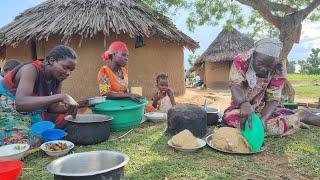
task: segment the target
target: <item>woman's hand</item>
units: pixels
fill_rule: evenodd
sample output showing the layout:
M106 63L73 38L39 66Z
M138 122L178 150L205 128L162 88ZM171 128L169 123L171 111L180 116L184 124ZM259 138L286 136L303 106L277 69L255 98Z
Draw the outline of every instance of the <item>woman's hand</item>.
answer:
M254 113L254 110L252 106L249 102L245 102L240 105L240 127L243 131L244 130L246 121L248 120L250 130L252 127L252 113Z
M135 94L129 94L129 96L128 97L135 102L139 103L143 97L139 95Z
M80 101L76 102L79 104L79 107L88 107L89 105L89 100L87 99L85 100Z
M68 110L68 114L70 114L74 117L72 118L75 118L77 114L77 110L79 106L79 105L70 95L66 94L62 94L62 102L67 106Z

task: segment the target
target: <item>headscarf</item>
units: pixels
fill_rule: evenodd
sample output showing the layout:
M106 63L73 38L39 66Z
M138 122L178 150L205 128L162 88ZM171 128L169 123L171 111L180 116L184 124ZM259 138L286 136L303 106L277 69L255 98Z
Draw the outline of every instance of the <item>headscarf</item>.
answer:
M108 50L103 53L102 58L104 61L108 61L109 59L109 55L114 53L121 52L128 52L128 49L125 43L121 41L115 41L111 43L108 49Z
M279 39L271 38L264 38L266 39L262 39L256 42L253 51L273 57L278 58L279 58L283 45L281 41ZM257 82L257 78L256 73L253 68L253 58L251 55L251 60L247 71L246 73L246 77L248 84L250 88L254 88L255 87Z
M279 58L283 45L283 44L279 39L271 38L265 38L260 40L255 43L255 47L254 51L259 53L267 55L272 57Z

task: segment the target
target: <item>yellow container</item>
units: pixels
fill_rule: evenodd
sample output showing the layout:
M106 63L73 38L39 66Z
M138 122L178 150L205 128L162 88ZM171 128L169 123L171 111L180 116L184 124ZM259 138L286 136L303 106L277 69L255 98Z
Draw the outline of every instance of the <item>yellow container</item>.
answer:
M142 87L131 87L131 93L140 95L141 97L142 95Z

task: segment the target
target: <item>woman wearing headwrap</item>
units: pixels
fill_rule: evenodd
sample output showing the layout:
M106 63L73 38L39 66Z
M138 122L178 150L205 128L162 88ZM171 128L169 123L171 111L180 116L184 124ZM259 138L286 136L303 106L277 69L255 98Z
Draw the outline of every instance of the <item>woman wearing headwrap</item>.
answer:
M110 45L107 51L103 54L102 58L107 64L101 68L98 74L98 80L100 95L106 96L109 99L123 99L127 98L131 99L136 102L139 102L142 97L138 95L129 93L128 86L128 70L127 66L129 53L126 44L120 41L113 41Z
M39 121L48 120L40 116L44 113L72 114L75 117L79 105L70 95L61 93L62 81L68 78L77 65L77 55L71 48L63 45L59 45L52 49L44 61L32 61L34 62L20 64L7 74L0 82L0 92L1 96L0 101L0 113L1 117L0 122L0 145L16 143L28 143L34 146L34 137L29 127L28 126ZM63 121L55 122L56 126L63 127L67 123Z
M231 103L230 107L226 109L224 114L223 123L229 126L244 128L247 118L251 127L251 114L255 112L259 115L265 127L267 134L271 136L284 136L290 134L299 130L300 126L306 126L302 122L309 124L320 126L320 117L314 115L305 109L299 110L296 114L291 110L283 108L281 101L281 90L286 79L283 73L282 66L279 59L279 56L282 49L282 42L277 39L267 38L256 42L254 49L240 54L234 57L230 72L230 80L229 85L232 95Z

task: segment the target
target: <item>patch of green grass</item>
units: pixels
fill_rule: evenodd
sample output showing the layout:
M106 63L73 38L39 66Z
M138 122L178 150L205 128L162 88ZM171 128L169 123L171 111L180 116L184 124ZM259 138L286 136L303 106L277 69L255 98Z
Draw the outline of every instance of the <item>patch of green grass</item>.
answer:
M293 85L295 90L296 96L303 98L314 99L312 100L317 101L320 96L320 86L310 85L301 85L297 86Z
M316 80L320 80L320 74L313 75L303 74L288 74L288 78L289 82L291 80L308 80L312 81Z
M315 101L317 101L320 96L320 75L316 75L298 74L288 74L288 78L289 80L292 84L295 90L296 96L299 98L307 99L311 99Z
M304 130L292 136L283 138L267 138L267 151L253 156L232 155L221 153L207 147L197 152L187 153L176 151L168 146L167 141L171 138L163 134L165 127L165 123L155 124L146 122L122 139L117 141L105 142L97 145L85 146L76 146L71 153L99 150L106 150L119 151L126 154L130 157L130 161L125 167L125 175L126 179L226 179L232 179L236 178L243 179L251 178L258 179L287 177L301 179L301 177L308 178L316 178L319 176L320 164L319 154L320 150L320 142L318 136L320 132L320 128L313 128L310 130ZM23 170L21 179L52 179L54 176L47 172L46 167L55 158L47 156L41 151L27 157L24 161L24 167L28 169ZM299 148L302 143L304 147L311 147L312 153L303 148ZM122 133L116 133L117 136Z

